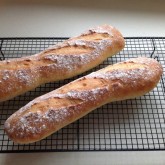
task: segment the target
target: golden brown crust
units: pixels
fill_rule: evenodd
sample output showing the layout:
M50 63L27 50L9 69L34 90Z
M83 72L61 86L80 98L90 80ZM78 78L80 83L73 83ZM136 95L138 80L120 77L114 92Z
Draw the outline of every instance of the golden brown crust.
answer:
M136 58L130 60L112 65L74 81L68 84L45 95L39 97L32 101L28 104L12 115L5 123L5 129L10 139L18 143L29 143L37 141L42 139L57 131L61 128L78 119L100 106L109 102L128 99L143 95L153 89L159 81L162 74L162 67L156 60L148 58Z
M72 77L88 70L96 66L102 62L107 58L119 52L124 46L124 39L118 30L111 26L107 25L104 25L91 29L77 37L72 38L60 44L51 47L47 49L40 53L36 54L32 56L9 60L0 62L0 101L4 101L26 92L33 89L38 86L44 83L60 80Z

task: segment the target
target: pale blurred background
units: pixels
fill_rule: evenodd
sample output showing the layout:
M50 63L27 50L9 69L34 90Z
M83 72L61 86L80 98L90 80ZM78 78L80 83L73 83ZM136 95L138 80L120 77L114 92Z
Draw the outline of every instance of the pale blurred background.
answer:
M97 25L106 24L110 24L118 28L122 32L124 36L165 36L165 0L99 0L101 1L93 0L87 0L89 1L81 0L25 0L0 0L0 37L70 37L78 34L84 30L90 27Z

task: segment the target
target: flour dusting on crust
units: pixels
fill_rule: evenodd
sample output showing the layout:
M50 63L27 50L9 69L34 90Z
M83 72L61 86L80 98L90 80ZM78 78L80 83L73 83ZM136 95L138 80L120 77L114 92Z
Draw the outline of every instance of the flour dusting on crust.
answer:
M21 139L25 139L31 137L35 139L36 136L45 134L50 128L51 132L60 128L60 126L64 125L68 122L69 118L77 118L81 113L85 115L85 110L87 107L91 109L100 105L102 99L102 103L106 102L110 98L111 94L119 91L112 89L112 82L118 80L124 84L131 84L131 89L132 93L137 92L132 89L136 89L139 84L139 80L145 84L140 84L140 86L145 85L153 81L155 82L158 81L153 78L159 79L159 76L156 78L157 75L161 75L162 71L161 65L157 61L150 59L145 58L140 58L136 59L132 59L122 63L126 65L130 62L132 63L143 64L141 67L132 69L124 69L120 68L107 71L106 67L100 71L94 72L86 76L72 82L72 85L78 81L85 79L90 79L109 80L101 87L97 87L86 90L82 88L82 89L73 89L63 93L61 92L63 87L37 98L22 108L10 117L5 123L5 128L8 134L16 138ZM55 99L57 98L61 100L69 99L73 102L76 100L75 104L63 105L63 103L60 107L55 105L48 106L49 99ZM35 109L35 105L41 105L41 109ZM130 95L130 93L125 96L127 99L127 95ZM123 86L121 84L121 89Z
M9 121L5 123L5 127L8 131L8 133L12 133L17 132L16 134L19 138L24 137L30 134L38 134L46 130L50 126L61 123L65 123L65 119L71 116L71 115L75 115L81 112L82 110L82 106L83 106L92 102L93 105L97 104L97 100L105 97L106 93L108 93L108 86L102 88L98 88L86 91L78 91L72 90L65 94L56 93L47 98L47 96L43 97L43 95L40 99L40 97L26 105L26 106L22 108L13 115L7 120ZM28 111L32 106L36 104L40 101L40 102L45 100L43 99L49 99L52 98L61 98L61 99L65 98L74 99L79 99L80 101L76 106L72 106L62 107L57 109L53 108L53 107L44 112L39 111L39 110L35 112L31 112ZM13 120L13 118L19 118L19 120L13 125L10 124L10 120ZM21 116L22 113L26 112L27 110L28 112ZM46 122L47 123L49 124L47 126Z
M101 57L102 57L103 54L102 54L106 49L112 45L112 41L108 39L104 39L106 40L101 40L97 42L91 41L80 40L72 41L73 40L68 41L61 45L61 48L70 45L68 46L73 46L75 45L80 46L84 46L92 48L93 49L89 52L87 53L71 54L73 55L63 54L54 54L50 52L49 53L48 55L44 57L44 59L48 59L55 63L53 63L48 66L53 67L59 69L65 69L70 72L71 72L74 70L79 68L80 66L83 67L87 64L91 63L91 62L96 60ZM84 48L85 50L85 47Z

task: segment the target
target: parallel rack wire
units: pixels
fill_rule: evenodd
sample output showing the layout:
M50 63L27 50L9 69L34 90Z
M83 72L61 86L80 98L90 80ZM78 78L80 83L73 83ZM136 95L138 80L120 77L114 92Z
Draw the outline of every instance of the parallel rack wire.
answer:
M107 104L89 114L77 121L69 125L43 140L38 142L26 145L22 145L16 144L9 140L6 134L5 134L3 126L5 121L10 115L33 99L57 88L75 79L82 76L82 75L62 81L52 83L48 83L39 87L32 91L28 92L9 101L0 103L0 153L13 152L37 152L60 151L120 151L147 150L145 151L154 150L165 150L165 76L164 73L156 88L152 91L144 96L129 100L116 102ZM131 58L142 56L154 58L158 60L162 65L165 70L165 38L161 37L126 37L126 45L123 51L105 61L97 67L83 74L85 75L91 72L115 63ZM52 45L53 45L61 42L68 38L0 38L0 60L20 57L35 54Z

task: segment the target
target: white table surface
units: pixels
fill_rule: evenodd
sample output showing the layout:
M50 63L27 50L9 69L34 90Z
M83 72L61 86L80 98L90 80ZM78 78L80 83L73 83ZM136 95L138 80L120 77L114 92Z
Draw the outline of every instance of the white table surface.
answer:
M97 2L96 0L87 1L81 0L80 1L76 0L33 0L29 2L29 0L24 0L23 2L20 0L0 0L0 37L68 37L77 35L90 27L103 24L110 24L118 28L122 32L124 36L165 36L165 1L161 0L140 0L136 1L126 0L101 0ZM153 151L141 152L143 151L134 152L128 151L130 152L64 152L40 153L0 154L0 165L30 165L35 165L68 164L66 165L75 164L79 165L82 164L112 164L119 165L123 164L132 165L138 164L153 165L157 164L161 165L165 165L165 151Z
M126 0L100 0L98 3L97 0L57 0L31 0L29 4L29 0L24 0L23 2L20 0L0 0L0 37L68 37L76 35L89 28L98 25L106 24L110 24L118 28L122 32L124 36L165 36L165 1L161 0L140 0L136 1Z

